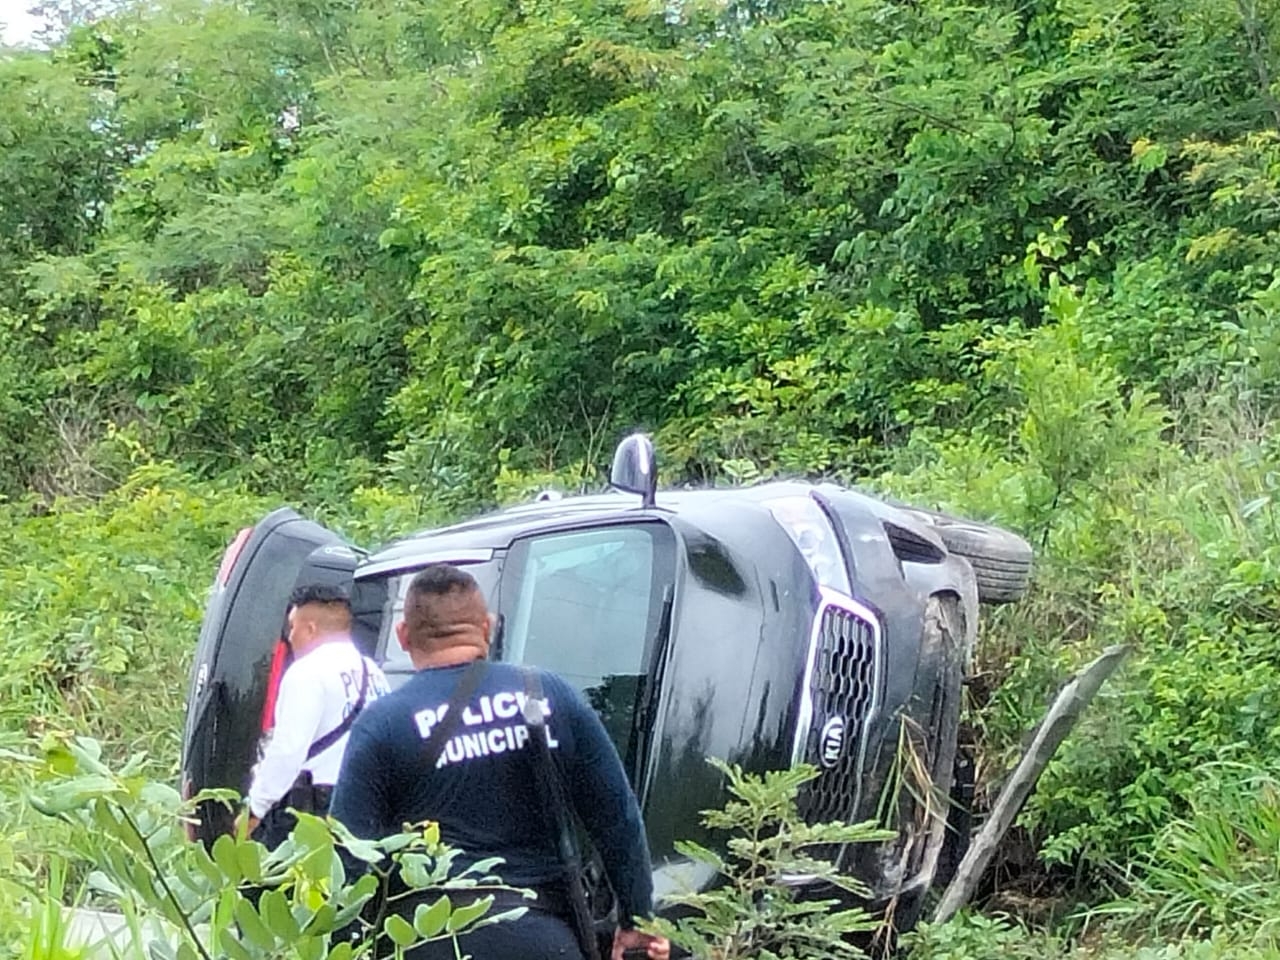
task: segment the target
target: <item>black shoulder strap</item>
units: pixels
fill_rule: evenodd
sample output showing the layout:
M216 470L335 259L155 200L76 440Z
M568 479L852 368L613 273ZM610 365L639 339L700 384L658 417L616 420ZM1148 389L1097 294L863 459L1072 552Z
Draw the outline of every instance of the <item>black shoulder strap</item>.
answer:
M306 760L310 760L319 755L335 743L348 732L365 705L369 679L368 663L362 654L361 658L362 674L362 681L358 699L351 710L336 727L312 743L308 750Z
M480 658L471 662L468 669L459 680L451 695L443 718L439 720L432 730L426 742L424 753L428 769L434 769L445 746L458 726L463 711L487 669L488 661Z
M544 806L554 817L561 857L567 866L577 867L578 859L577 844L573 842L574 832L572 817L564 784L548 745L548 733L543 703L544 697L540 674L536 669L526 666L522 668L525 687L525 701L522 708L523 719L529 729L538 783Z
M571 803L564 783L550 750L543 701L544 697L540 674L535 668L525 666L523 670L525 686L525 702L523 706L523 717L530 732L530 742L538 787L544 809L551 816L563 869L573 923L584 957L588 960L599 960L600 954L595 937L594 926L582 881L581 859L576 838Z

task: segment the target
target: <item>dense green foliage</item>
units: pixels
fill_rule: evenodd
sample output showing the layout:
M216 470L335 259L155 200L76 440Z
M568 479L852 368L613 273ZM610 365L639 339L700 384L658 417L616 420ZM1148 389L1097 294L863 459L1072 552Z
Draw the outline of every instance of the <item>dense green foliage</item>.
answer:
M158 773L172 765L187 656L219 548L236 528L282 500L307 507L361 542L553 485L593 488L613 440L635 426L656 432L668 482L716 483L790 474L827 475L1015 527L1040 549L1031 598L987 617L971 694L985 788L994 788L1054 686L1104 645L1124 639L1138 652L1055 762L1023 817L1023 840L1081 902L1194 898L1169 877L1207 821L1203 790L1224 768L1271 771L1280 760L1280 443L1276 439L1280 344L1280 6L1260 0L998 0L974 6L949 1L384 0L331 6L292 0L162 0L73 28L48 51L0 54L0 519L12 545L0 567L1 738L10 743L71 728L151 748ZM1247 886L1275 873L1271 835L1240 813L1241 858L1221 866ZM0 863L23 864L22 841L3 836ZM11 794L4 820L22 821Z
M457 954L457 938L475 928L521 917L526 907L494 911L495 893L522 894L490 873L501 858L459 864L460 852L441 841L439 824L406 825L402 833L373 842L357 839L337 823L302 812L288 840L271 850L244 836L222 835L209 849L186 838L186 823L194 814L196 801L183 801L174 787L155 782L140 774L146 758L137 754L116 769L104 761L100 742L76 737L32 759L41 775L32 799L32 806L70 826L71 849L96 868L87 881L125 921L123 932L95 949L91 955L160 960L354 960L397 953L426 942L449 941ZM25 941L40 944L53 957L81 946L58 924ZM399 902L425 889L439 892L409 914ZM362 862L364 869L349 875L345 862ZM223 791L210 793L207 799L239 799ZM54 874L65 878L59 856ZM0 924L0 943L8 938Z

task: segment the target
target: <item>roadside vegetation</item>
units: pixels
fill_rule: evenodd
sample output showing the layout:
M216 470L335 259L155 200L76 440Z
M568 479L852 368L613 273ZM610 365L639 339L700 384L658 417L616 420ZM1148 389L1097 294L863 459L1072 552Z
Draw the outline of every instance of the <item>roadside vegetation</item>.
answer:
M172 784L190 653L219 553L235 531L282 502L298 506L364 544L544 489L596 489L615 439L635 427L655 433L666 484L740 483L787 475L823 476L1017 529L1038 548L1029 598L986 614L967 711L978 740L978 808L994 794L1054 691L1070 672L1116 641L1136 648L1045 773L971 913L911 937L917 960L1003 956L1215 960L1280 954L1280 429L1280 6L1258 0L1132 0L731 2L391 0L322 6L294 0L163 0L105 10L56 34L48 50L0 52L0 788L0 905L80 892L84 866L51 867L76 837L28 804L37 753L75 734L98 738L110 763L144 751L137 774ZM34 959L29 918L0 906L0 936Z

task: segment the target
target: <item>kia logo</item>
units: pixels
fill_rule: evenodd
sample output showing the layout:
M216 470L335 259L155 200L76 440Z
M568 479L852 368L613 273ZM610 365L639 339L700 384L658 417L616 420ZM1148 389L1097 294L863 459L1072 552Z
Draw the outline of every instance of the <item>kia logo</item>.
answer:
M840 716L834 716L827 720L821 731L819 745L821 765L827 768L832 768L837 765L844 750L846 738L846 723L844 718Z

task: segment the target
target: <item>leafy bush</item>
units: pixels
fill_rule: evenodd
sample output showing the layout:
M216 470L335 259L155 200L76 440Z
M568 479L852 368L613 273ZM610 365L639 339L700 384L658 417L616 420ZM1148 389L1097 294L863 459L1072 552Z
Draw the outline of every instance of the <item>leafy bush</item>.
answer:
M1256 944L1280 950L1280 781L1271 773L1232 762L1216 762L1197 768L1195 786L1188 789L1190 811L1170 820L1159 830L1149 852L1125 871L1133 892L1125 899L1098 908L1097 914L1123 916L1132 927L1150 931L1156 935L1181 937L1229 927L1245 932Z
M1099 934L1095 929L1075 938L1034 931L1007 918L963 913L944 925L925 924L904 938L908 960L986 960L991 957L1014 958L1018 960L1274 960L1280 947L1253 939L1247 930L1240 935L1222 927L1203 938L1186 938L1170 941L1148 936L1145 942L1132 942L1112 932Z
M975 960L995 956L1020 960L1036 960L1061 956L1062 946L1047 937L1032 935L1024 928L1005 918L988 917L975 913L963 912L945 924L924 923L901 939L910 960Z
M116 771L103 762L99 743L78 738L46 752L46 778L31 800L41 812L69 823L69 851L95 868L89 876L89 888L126 918L128 942L116 945L137 955L168 960L208 960L214 956L248 960L288 956L304 960L343 960L435 940L453 940L475 927L520 917L525 907L491 915L492 890L512 890L488 873L499 861L489 860L455 870L458 852L440 843L437 824L376 842L358 841L336 823L304 813L287 841L271 852L251 840L222 835L209 850L185 838L186 825L196 801L181 802L175 790L141 776L142 756L134 756ZM411 922L395 912L396 900L423 889L442 891L434 903L418 905ZM403 880L408 891L387 895L392 874ZM454 907L449 894L466 895L470 902ZM349 865L365 868L348 875Z
M128 481L95 503L58 502L50 509L33 509L30 503L0 504L0 521L8 530L6 562L0 569L0 642L7 666L0 678L0 733L11 735L78 729L115 744L147 748L154 757L176 757L179 717L187 665L218 556L236 529L266 510L264 501L232 488L200 487L170 465L146 464L136 468Z
M840 908L836 897L821 899L802 896L792 878L805 878L821 898L831 894L867 895L861 884L843 875L821 852L830 845L892 839L892 832L876 829L873 825L805 824L795 807L799 788L819 774L818 769L807 765L759 776L744 774L739 767L711 760L727 779L732 798L723 809L703 812L704 826L729 833L725 856L694 842L678 842L678 851L712 871L720 882L705 892L668 895L666 904L688 909L689 915L673 921L658 919L649 925L697 958L724 960L783 957L818 958L864 955L849 935L874 931L878 923L859 907Z

